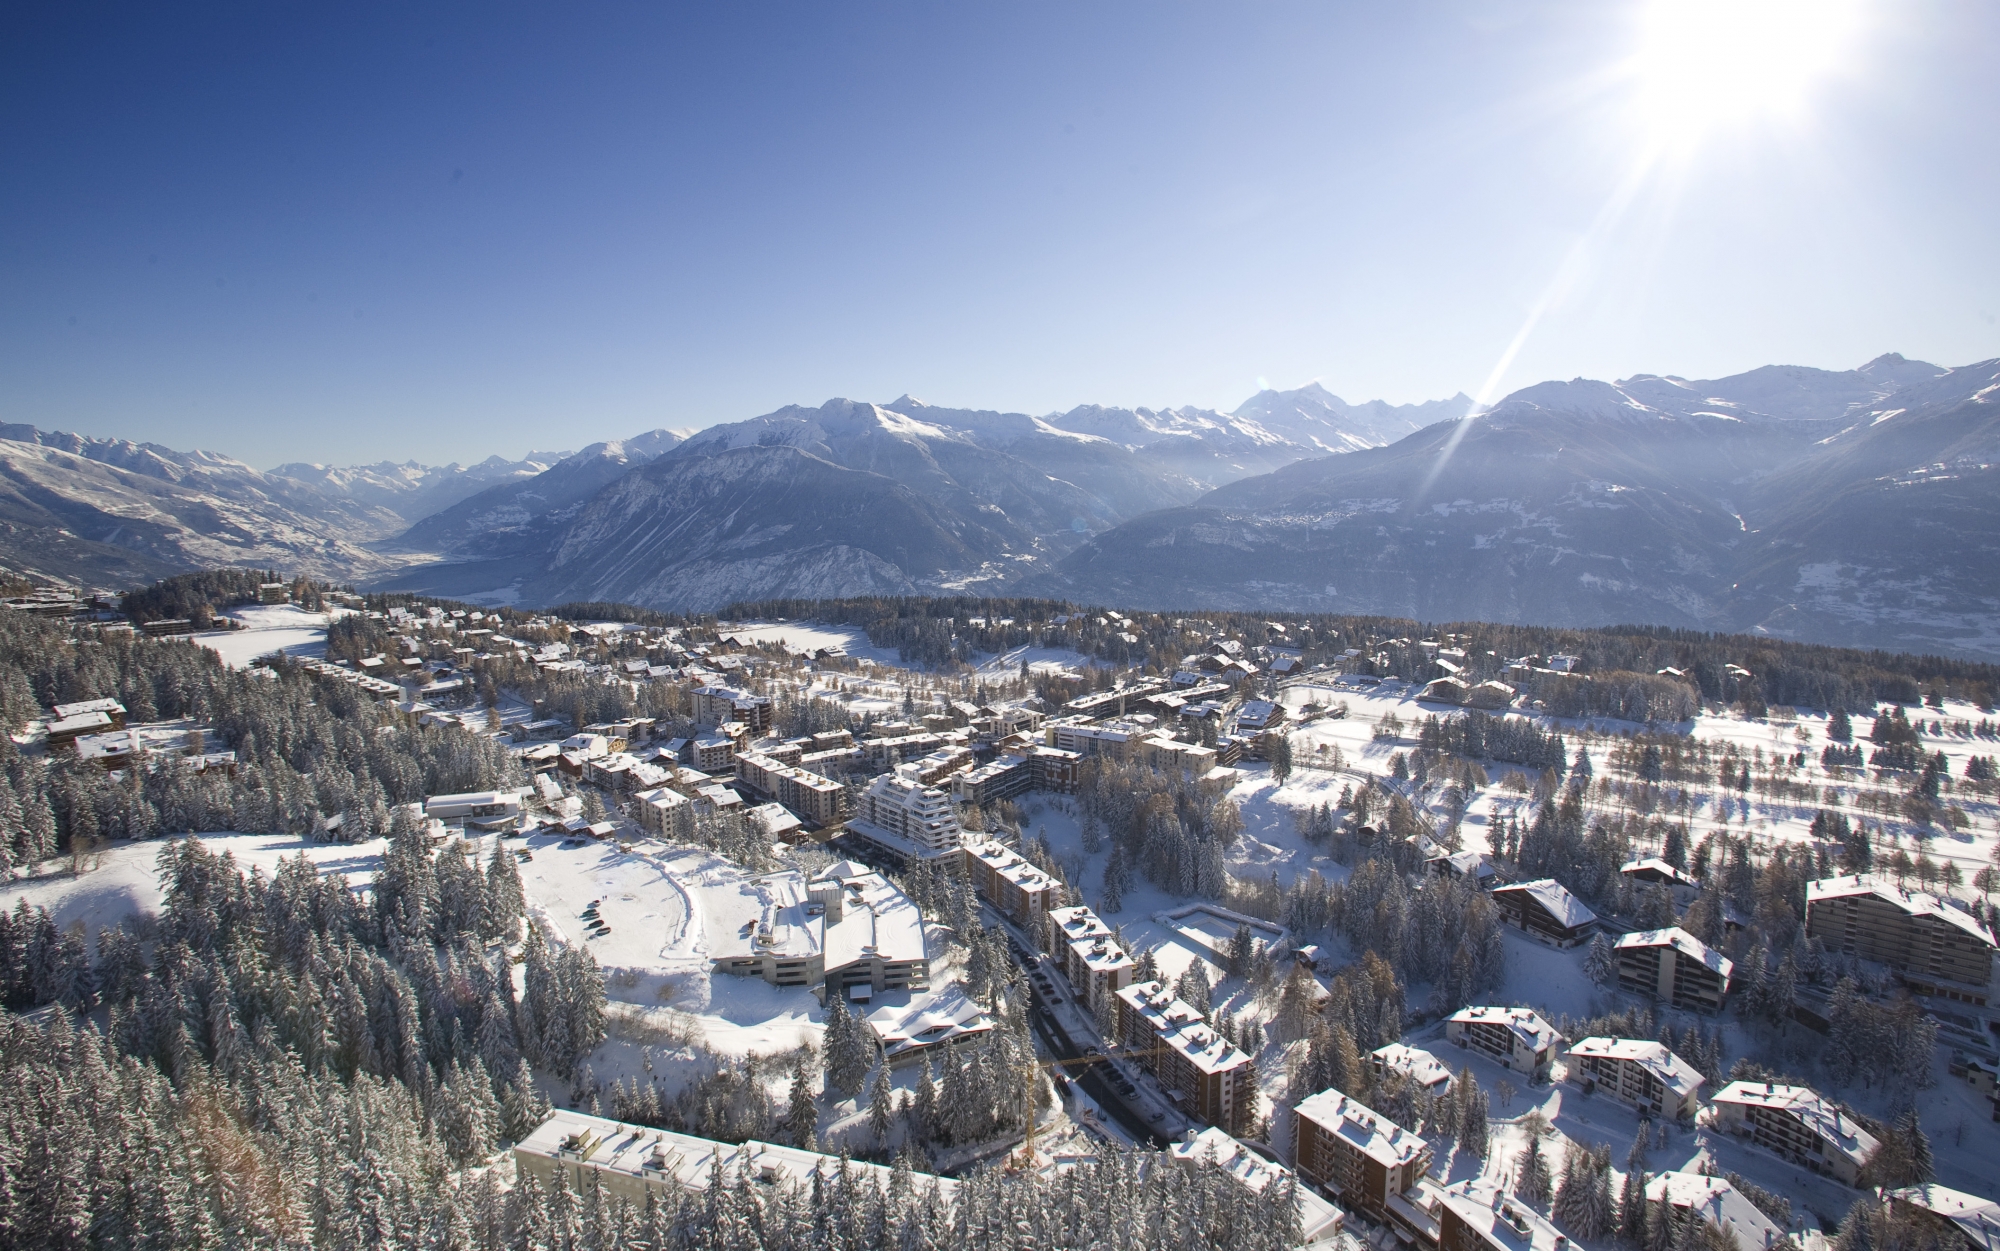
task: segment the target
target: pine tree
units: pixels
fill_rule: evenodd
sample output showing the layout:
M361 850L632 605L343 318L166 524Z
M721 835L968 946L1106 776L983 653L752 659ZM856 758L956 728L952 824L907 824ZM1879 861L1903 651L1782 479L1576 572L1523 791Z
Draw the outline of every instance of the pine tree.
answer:
M1932 1151L1927 1136L1922 1129L1916 1108L1913 1103L1906 1110L1897 1127L1904 1139L1909 1153L1911 1180L1918 1185L1929 1184L1935 1181L1935 1166Z
M1542 1150L1540 1133L1532 1133L1530 1137L1528 1147L1523 1154L1514 1191L1531 1204L1540 1205L1549 1200L1551 1179L1549 1166Z
M889 1079L888 1066L885 1062L878 1065L869 1089L870 1127L878 1146L886 1149L893 1116L893 1094Z
M787 1109L783 1124L786 1136L793 1145L806 1150L816 1149L817 1140L818 1110L811 1086L811 1078L807 1063L807 1054L802 1052L795 1062L792 1070Z
M1610 944L1602 933L1593 935L1584 960L1584 972L1592 983L1601 987L1607 985L1615 976L1616 964Z

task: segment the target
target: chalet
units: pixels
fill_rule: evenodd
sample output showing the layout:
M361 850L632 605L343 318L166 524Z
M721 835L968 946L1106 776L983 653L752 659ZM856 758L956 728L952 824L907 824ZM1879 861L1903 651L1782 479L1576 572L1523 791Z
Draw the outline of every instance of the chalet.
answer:
M1558 947L1571 947L1584 942L1596 925L1596 916L1553 878L1495 888L1492 895L1505 920L1538 939Z
M1450 1090L1454 1077L1451 1068L1427 1050L1400 1043L1390 1043L1370 1053L1370 1065L1379 1077L1392 1073L1400 1075L1434 1097L1440 1097Z
M117 699L103 698L86 701L58 704L53 707L55 719L60 720L96 713L101 713L108 717L111 729L120 730L126 728L127 709Z

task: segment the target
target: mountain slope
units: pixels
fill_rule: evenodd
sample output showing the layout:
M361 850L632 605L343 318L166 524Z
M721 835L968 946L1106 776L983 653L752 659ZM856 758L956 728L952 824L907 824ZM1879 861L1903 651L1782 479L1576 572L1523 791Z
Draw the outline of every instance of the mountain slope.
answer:
M531 452L521 461L508 461L496 455L472 465L425 466L413 461L400 463L385 461L373 465L340 467L308 463L291 463L279 466L270 473L304 483L329 496L348 498L368 507L390 510L408 526L489 487L533 477L571 454L566 452Z
M239 462L207 452L181 453L149 444L91 438L15 425L0 442L0 562L23 572L117 588L175 573L223 565L250 565L345 581L382 571L390 562L360 545L368 539L393 532L399 520L391 513L328 496L292 479L263 474Z
M725 440L713 440L633 469L588 503L564 531L545 572L524 582L520 593L527 602L610 599L669 610L706 610L737 600L779 595L830 596L911 593L955 572L975 571L1008 557L1018 540L1003 514L991 513L992 526L944 505L885 473L839 465L806 448L780 443L732 446Z

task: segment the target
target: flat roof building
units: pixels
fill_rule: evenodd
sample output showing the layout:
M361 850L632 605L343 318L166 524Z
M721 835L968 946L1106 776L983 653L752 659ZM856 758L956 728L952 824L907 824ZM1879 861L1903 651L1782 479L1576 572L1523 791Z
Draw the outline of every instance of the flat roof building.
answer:
M815 874L807 884L808 899L820 909L819 921L823 935L824 979L829 994L845 992L855 999L868 997L854 992L864 986L870 992L923 990L928 988L928 954L921 915L914 902L879 873L857 862L842 860Z
M1720 1011L1725 1004L1733 971L1733 963L1683 929L1675 928L1627 933L1616 942L1615 951L1620 989L1654 998L1675 1008L1713 1013Z
M1131 983L1137 963L1116 939L1112 930L1088 907L1079 905L1055 909L1049 913L1050 954L1056 959L1078 999L1094 1013L1106 1010L1116 993Z
M1034 917L1053 911L1061 901L1061 882L1007 846L991 839L981 839L967 843L964 850L972 884L979 895L1023 925L1031 928Z

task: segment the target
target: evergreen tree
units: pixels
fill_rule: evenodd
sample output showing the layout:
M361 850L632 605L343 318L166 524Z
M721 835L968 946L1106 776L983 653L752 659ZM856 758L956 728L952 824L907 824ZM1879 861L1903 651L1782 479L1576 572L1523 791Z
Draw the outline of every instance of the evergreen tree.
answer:
M809 1150L815 1149L817 1144L818 1109L811 1087L811 1078L807 1063L807 1053L801 1052L792 1069L787 1111L784 1120L784 1131L792 1145Z
M1585 956L1584 971L1592 983L1601 987L1611 982L1616 975L1616 963L1610 944L1601 932L1593 936Z

